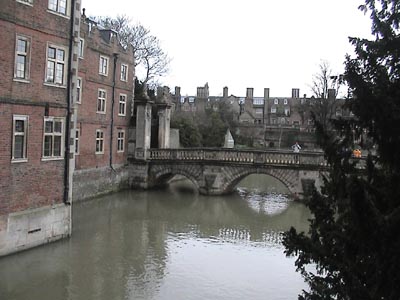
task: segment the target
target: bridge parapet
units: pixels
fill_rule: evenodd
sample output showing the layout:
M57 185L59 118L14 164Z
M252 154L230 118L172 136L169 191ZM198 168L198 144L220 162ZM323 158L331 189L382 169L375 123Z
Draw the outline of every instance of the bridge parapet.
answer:
M285 165L295 165L312 166L321 168L328 167L323 152L308 152L294 153L290 151L271 151L249 150L225 149L203 148L188 148L184 149L150 149L148 160L164 160L197 161L232 162L258 164Z

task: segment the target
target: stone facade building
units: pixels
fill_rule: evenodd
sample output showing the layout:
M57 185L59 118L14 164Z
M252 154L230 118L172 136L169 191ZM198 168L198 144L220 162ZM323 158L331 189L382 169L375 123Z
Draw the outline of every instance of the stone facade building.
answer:
M80 0L70 0L64 1L2 0L0 14L0 39L1 43L0 60L0 209L0 256L25 249L70 235L71 229L72 174L74 165L73 147L75 142L69 138L74 131L75 105L75 91L77 76L77 39L79 35L80 11Z

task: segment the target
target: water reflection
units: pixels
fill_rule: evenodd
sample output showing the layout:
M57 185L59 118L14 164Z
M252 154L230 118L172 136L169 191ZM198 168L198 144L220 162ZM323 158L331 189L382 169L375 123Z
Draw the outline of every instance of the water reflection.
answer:
M284 257L279 234L293 225L300 230L305 230L309 213L303 205L293 202L279 194L255 192L244 184L235 194L228 197L203 197L194 191L186 181L171 185L169 190L147 192L127 191L76 204L73 209L73 235L70 239L0 259L0 299L197 299L296 299L296 295L305 286L299 275L294 272L293 260Z

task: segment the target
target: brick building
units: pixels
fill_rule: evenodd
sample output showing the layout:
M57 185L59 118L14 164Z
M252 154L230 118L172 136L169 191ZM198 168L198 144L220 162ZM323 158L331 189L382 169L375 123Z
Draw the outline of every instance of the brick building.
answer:
M74 157L69 153L74 150L69 138L70 132L75 130L73 122L74 116L74 94L77 70L76 42L79 31L80 0L58 0L44 1L22 0L2 0L0 14L0 41L1 45L0 58L0 245L0 256L13 252L25 249L70 235L71 231L71 214L72 176Z
M130 122L133 102L134 82L134 60L132 48L124 49L119 42L116 32L102 27L95 22L87 18L84 13L81 20L79 58L77 131L75 137L76 143L75 147L76 167L74 175L74 186L73 195L74 201L94 196L112 191L128 185L127 156L128 129Z

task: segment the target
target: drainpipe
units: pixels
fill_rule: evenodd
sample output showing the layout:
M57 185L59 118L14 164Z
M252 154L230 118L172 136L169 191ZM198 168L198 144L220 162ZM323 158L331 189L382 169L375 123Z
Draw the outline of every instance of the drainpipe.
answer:
M112 166L112 162L113 142L113 133L114 115L114 111L115 95L116 71L117 65L118 53L114 53L113 55L114 59L113 61L114 63L113 74L112 93L111 113L111 118L110 141L110 145L109 164L111 169L115 171L113 167Z
M75 0L71 0L70 30L69 45L68 69L67 86L67 117L65 139L65 146L64 159L65 163L64 172L64 193L63 202L67 205L71 205L71 204L68 198L69 194L70 185L69 184L69 173L70 167L69 169L70 151L70 134L71 110L71 103L73 99L71 85L73 73L71 69L72 66L73 56L74 27L75 9Z

